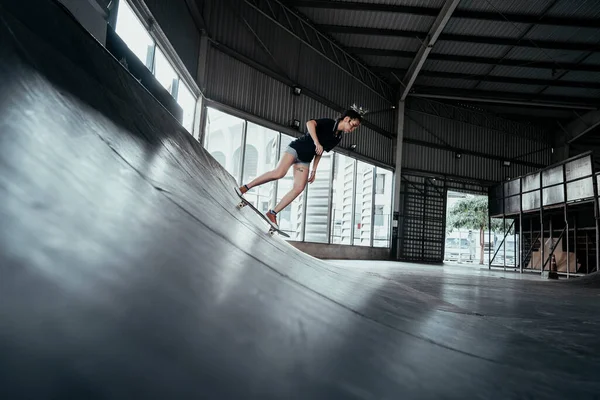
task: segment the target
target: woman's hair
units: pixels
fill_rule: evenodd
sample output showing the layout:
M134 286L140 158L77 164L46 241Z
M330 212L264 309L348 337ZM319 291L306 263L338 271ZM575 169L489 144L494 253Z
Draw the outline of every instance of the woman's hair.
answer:
M356 119L360 121L362 121L362 115L356 111L352 109L348 109L341 115L341 119L343 119L346 117L350 117L350 119Z

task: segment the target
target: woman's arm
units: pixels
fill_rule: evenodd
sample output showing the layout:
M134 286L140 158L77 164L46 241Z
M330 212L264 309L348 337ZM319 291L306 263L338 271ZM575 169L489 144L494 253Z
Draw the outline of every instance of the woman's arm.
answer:
M316 175L316 171L320 160L321 159L321 155L316 155L313 162L313 167L309 177L308 182L311 183L315 180Z
M316 147L316 153L319 157L322 154L323 150L323 148L320 143L317 136L316 131L316 126L317 124L315 120L308 120L306 124L307 128L312 139Z
M316 171L319 163L322 156L320 155L316 155L313 161L313 166L312 171Z

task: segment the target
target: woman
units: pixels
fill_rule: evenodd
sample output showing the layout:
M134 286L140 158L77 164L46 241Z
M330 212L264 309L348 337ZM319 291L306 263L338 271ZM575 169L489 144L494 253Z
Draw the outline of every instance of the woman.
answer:
M340 118L335 120L330 118L314 119L309 120L306 124L308 131L306 135L294 140L286 149L277 167L273 170L265 173L239 188L242 195L252 188L274 180L283 178L287 173L290 167L294 164L293 187L274 208L269 210L265 215L278 228L277 214L291 203L294 199L300 195L308 183L314 182L318 165L324 150L328 152L338 145L342 138L342 133L351 133L359 126L362 120L362 115L357 111L350 109L342 114ZM309 165L314 158L313 167L309 177Z

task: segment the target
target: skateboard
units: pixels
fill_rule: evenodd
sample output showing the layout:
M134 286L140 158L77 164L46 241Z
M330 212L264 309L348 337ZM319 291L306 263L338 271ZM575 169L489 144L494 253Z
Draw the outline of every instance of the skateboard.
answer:
M251 203L243 197L243 195L239 192L238 188L235 188L236 193L241 199L237 206L238 209L242 209L243 207L248 206L257 214L264 220L268 223L270 227L269 230L269 234L272 236L276 232L284 236L289 238L290 236L286 233L279 229L274 226L270 220Z

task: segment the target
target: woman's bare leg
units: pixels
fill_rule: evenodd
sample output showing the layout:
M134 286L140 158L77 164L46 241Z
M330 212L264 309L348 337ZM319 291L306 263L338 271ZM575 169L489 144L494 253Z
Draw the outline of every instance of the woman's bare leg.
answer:
M246 185L249 189L253 187L258 186L271 181L283 178L287 173L290 167L294 163L295 157L288 153L284 153L280 160L279 164L276 168L261 175L256 178L250 182Z
M309 170L309 166L300 164L294 165L293 180L293 188L285 195L283 197L273 210L277 213L284 209L297 197L301 194L305 187L308 179Z

